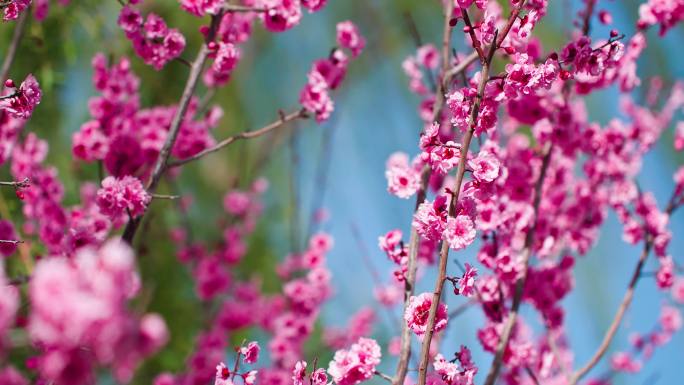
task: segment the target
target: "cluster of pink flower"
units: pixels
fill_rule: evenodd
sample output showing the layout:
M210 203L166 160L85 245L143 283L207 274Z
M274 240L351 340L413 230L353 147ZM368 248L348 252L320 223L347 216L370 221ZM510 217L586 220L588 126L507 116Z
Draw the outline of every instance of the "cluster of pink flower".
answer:
M428 314L433 301L433 293L424 293L417 296L412 296L409 300L404 316L404 318L410 328L419 337L426 333L428 326ZM445 329L447 325L448 309L444 303L439 303L437 308L435 322L433 330L436 332Z
M680 304L684 303L684 280L670 251L672 213L684 203L684 166L674 174L674 194L662 209L651 192L641 190L636 183L644 157L656 145L684 105L684 86L676 82L666 100L659 102L663 80L651 81L643 106L631 100L627 94L641 84L636 65L647 45L645 28L659 23L663 35L684 17L682 1L651 0L641 6L637 32L625 47L619 32L613 29L608 39L592 40L588 33L596 1L588 0L579 15L579 31L556 52L545 52L533 32L546 13L546 0L513 0L507 16L496 0L456 0L444 2L446 17L443 51L428 43L402 63L412 91L420 97L419 115L424 124L415 157L395 152L386 162L387 191L400 198L418 197L408 244L398 228L379 237L379 248L393 264L391 283L376 289L376 298L387 309L402 303L401 336L390 339L388 353L399 356L399 368L392 382L405 383L413 335L423 344L418 364L418 385L473 385L478 369L464 345L448 361L435 344L460 311L448 312L441 288L450 281L456 295L481 308L486 318L476 333L481 346L495 357L484 384L493 385L502 366L505 384L536 383L576 384L604 355L630 303L650 251L657 257L656 286L670 295L652 332L631 337L632 351L613 354L611 370L634 373L683 326ZM7 79L0 101L0 160L11 159L11 174L16 181L30 179L30 185L10 182L22 202L24 219L18 231L10 221L0 221L0 353L13 348L7 332L14 327L26 329L32 355L25 364L38 383L94 384L96 367L110 368L116 381L130 382L138 365L167 342L166 322L157 314L132 312L128 305L142 289L131 247L120 239L107 240L111 231L144 215L171 154L180 162L220 148L210 133L222 115L220 108L207 109L185 92L180 105L140 108L139 82L127 58L109 66L102 54L93 58L93 83L100 94L89 101L91 118L73 137L72 154L84 162L101 162L108 175L98 185L84 182L79 205L64 207L64 188L54 167L45 165L49 144L30 132L18 143L19 133L43 96L37 80L29 74L19 87ZM197 296L207 310L205 330L200 331L183 372L158 374L154 385L256 385L257 369L240 370L240 364L256 364L261 350L255 341L237 348L233 369L224 363L229 336L256 328L268 334L269 364L259 369L259 385L326 385L330 377L336 385L355 385L380 375L381 347L371 336L376 314L370 307L359 310L343 328L323 327L323 342L336 351L326 370L303 361L306 341L314 334L324 303L332 297L331 273L325 263L334 241L325 232L311 235L306 248L288 255L275 269L283 284L278 294L265 290L258 279L243 280L234 267L247 255L247 243L263 210L260 200L268 186L261 178L246 189L232 189L223 197L222 240L208 244L194 238L190 227L172 230L178 258L190 270ZM594 359L577 371L566 333L563 300L575 286L574 267L578 257L588 254L610 212L623 224L625 242L644 246L623 302ZM327 4L325 0L244 0L235 5L225 0L180 0L180 8L198 17L211 16L212 24L199 29L204 40L186 90L193 91L200 76L209 88L229 82L257 19L271 32L283 32L300 23L303 8L315 13ZM298 101L319 123L328 119L334 107L330 93L344 80L350 59L358 57L367 43L350 20L337 24L337 46L328 57L314 62ZM135 7L139 0L127 1L117 21L143 61L159 70L182 53L186 38L153 12L144 17ZM622 93L622 117L601 124L590 121L583 96L613 86ZM464 264L460 277L446 274L450 250L461 250L476 244L476 260ZM449 52L452 30L462 21L465 40L475 51L470 55ZM439 268L434 292L415 293L420 268ZM24 280L6 276L4 260L19 251L29 277ZM36 236L50 257L31 259L31 248L16 247L20 235L30 241ZM23 373L8 365L0 370L0 384L26 385ZM31 1L9 0L2 3L5 20L16 19ZM675 150L684 150L684 123L678 122L674 135ZM539 334L521 306L530 306L544 327ZM24 315L20 285L28 282L28 312ZM601 24L612 24L612 15L603 9L597 16ZM37 18L45 16L47 1L35 1ZM190 201L183 197L179 214L186 215Z
M329 90L334 90L340 85L346 74L349 60L346 54L341 49L335 48L328 57L314 62L307 76L309 80L300 93L300 103L307 111L314 114L317 121L322 122L328 119L333 110L333 102L329 94ZM365 45L365 40L351 21L337 23L337 43L339 47L348 49L354 58L360 54Z
M131 176L126 176L119 178L108 176L102 182L102 188L97 191L97 204L102 214L106 215L114 222L122 216L127 216L136 217L142 214L151 200L151 196L146 192L140 180Z
M24 81L20 85L17 89L12 79L5 81L5 87L11 90L10 94L0 97L0 109L3 109L16 118L29 119L34 109L40 102L42 95L41 90L37 81L33 75L29 74Z
M104 55L99 54L93 60L93 83L101 95L92 98L89 103L90 112L93 119L83 124L73 136L73 154L78 158L88 162L103 161L106 170L115 177L122 177L129 175L146 176L157 158L166 138L177 108L176 106L159 106L147 109L141 109L139 103L139 80L131 71L130 62L125 58L108 68ZM222 115L222 110L216 106L211 108L197 121L194 117L199 113L197 101L193 100L190 104L185 118L181 124L177 139L172 149L172 155L184 159L214 145L215 141L210 132L218 123Z
M380 347L375 340L367 338L358 338L360 339L347 350L342 349L337 351L329 365L328 372L337 385L354 385L370 379L375 375L375 367L380 364L381 358L381 351Z
M435 374L441 376L435 379L430 383L449 385L472 385L474 382L474 377L478 369L472 361L471 353L467 347L461 346L460 351L456 353L456 359L452 361L447 361L442 354L436 354L434 358L433 365L435 370ZM457 360L460 364L460 368L456 362Z
M112 240L97 250L86 248L79 250L71 260L55 257L41 260L36 267L28 289L32 310L28 322L28 332L32 343L39 347L40 356L34 358L41 377L47 381L67 385L74 385L89 382L94 378L93 363L111 367L114 375L119 381L126 382L130 380L138 363L147 356L153 353L166 343L168 333L163 319L158 314L146 314L139 318L130 313L126 303L140 291L140 279L135 270L135 261L131 248L120 240Z
M136 9L127 4L122 9L118 21L119 26L123 29L128 39L132 42L135 51L147 64L152 66L159 71L170 61L178 57L184 49L186 44L184 36L176 29L168 28L164 20L158 15L150 12L144 20L142 14ZM138 1L131 1L132 4Z
M26 10L31 4L31 0L11 0L4 4L3 5L3 20L6 21L14 20L18 18L20 13Z
M250 342L247 346L243 346L235 350L237 353L235 369L231 372L223 362L217 365L216 372L215 385L234 385L236 376L242 379L244 385L253 385L256 380L258 372L256 369L241 373L237 371L240 360L246 364L255 364L258 360L260 351L260 347L257 342Z
M639 28L647 28L658 23L660 27L659 32L661 36L666 34L668 30L675 26L684 19L684 3L680 0L649 0L639 6L639 19L637 24Z

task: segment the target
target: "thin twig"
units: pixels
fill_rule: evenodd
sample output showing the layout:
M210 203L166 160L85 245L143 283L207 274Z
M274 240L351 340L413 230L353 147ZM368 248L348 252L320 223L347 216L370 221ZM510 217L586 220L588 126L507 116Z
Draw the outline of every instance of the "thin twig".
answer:
M3 83L8 78L10 69L13 63L17 53L19 44L21 40L29 20L32 6L21 13L16 23L13 36L4 59L0 72L0 83Z
M155 194L150 194L152 198L152 199L163 200L175 200L180 198L180 196L179 195L175 195Z
M393 380L392 377L386 374L380 372L376 370L374 373L374 374L383 379L391 383L392 383Z
M223 7L224 12L267 12L269 8L252 7L248 6L236 5L232 4L228 4Z
M531 378L535 385L540 385L540 383L537 377L530 366L528 365L527 364L524 368L529 377Z
M309 116L304 109L301 109L286 115L282 116L277 120L259 129L251 131L247 131L228 137L212 147L199 152L193 156L183 159L169 162L167 166L169 168L180 166L201 158L207 155L218 151L239 140L256 138L276 129L289 122L294 120L307 118Z
M648 256L653 246L654 240L653 236L648 236L645 240L643 249L630 279L629 283L622 300L609 327L606 332L602 341L596 351L587 363L573 373L568 383L570 385L574 385L587 374L595 366L596 366L606 352L619 327L624 316L632 301L634 295L635 289ZM666 215L671 215L678 206L677 199L677 195L675 192L670 200L665 210Z
M591 28L591 18L593 15L595 5L597 0L586 0L587 5L583 13L583 20L582 33L584 36L588 36Z
M447 80L447 73L450 62L450 52L452 28L450 24L453 8L450 2L444 2L444 22L442 40L442 47L441 80L438 85L432 112L432 121L441 121L440 117L445 99L445 91L449 84ZM412 225L410 234L407 270L404 285L404 313L408 307L410 298L414 293L417 270L417 258L420 241L417 231ZM392 380L392 385L404 385L411 353L411 336L412 332L407 323L402 321L400 353L395 374ZM414 213L425 200L428 183L432 169L426 164L421 171L420 186L417 192Z
M25 188L29 186L30 184L30 180L28 177L21 181L0 181L0 186L10 186L16 188Z
M11 279L7 281L6 285L9 286L18 286L29 282L30 280L30 276L28 275L22 275Z
M209 53L207 42L212 41L219 23L223 15L220 11L218 15L212 16L210 31L205 42L203 42L194 61L178 106L173 119L165 142L159 154L146 188L150 192L154 192L167 166L167 163L182 123L185 118L186 113ZM126 242L131 243L134 237L142 216L134 220L129 220L122 237Z

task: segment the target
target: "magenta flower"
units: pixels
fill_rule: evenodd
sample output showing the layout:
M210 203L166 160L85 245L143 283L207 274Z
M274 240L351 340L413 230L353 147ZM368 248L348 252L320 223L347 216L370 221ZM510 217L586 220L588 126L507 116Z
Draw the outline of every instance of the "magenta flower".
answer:
M443 234L444 239L448 242L450 248L454 250L461 250L469 245L474 241L476 234L475 226L471 218L466 215L458 215L456 218L449 217Z
M252 341L248 343L248 345L240 348L240 352L244 357L243 361L248 364L256 363L259 357L260 347L257 342Z
M349 49L352 53L353 57L357 57L361 53L365 46L365 39L361 35L356 26L350 21L345 21L337 24L337 43L342 47Z
M349 350L337 350L333 359L329 364L328 371L336 385L354 385L364 381L368 380L374 376L376 366L380 363L381 353L380 347L375 340L368 338L360 338L357 342L351 345Z
M423 293L417 296L412 296L409 301L409 304L404 314L404 318L407 323L409 328L418 336L421 337L427 331L428 317L433 297L433 293ZM440 302L437 308L433 332L437 332L445 328L447 324L447 305Z
M151 196L145 191L141 181L137 178L130 176L125 176L122 178L110 177L105 178L102 182L102 188L97 191L97 204L101 212L114 220L122 215L129 215L136 217L143 214L151 200Z
M29 74L19 87L11 94L0 97L0 109L4 109L13 116L18 118L27 119L30 117L34 109L41 102L42 93L38 83L33 75ZM14 88L13 82L7 81L6 86L9 82L8 88Z

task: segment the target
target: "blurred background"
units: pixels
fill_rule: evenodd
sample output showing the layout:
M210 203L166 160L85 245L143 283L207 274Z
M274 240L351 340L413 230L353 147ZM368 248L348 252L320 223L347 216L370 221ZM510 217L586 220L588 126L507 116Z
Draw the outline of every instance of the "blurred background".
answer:
M386 193L385 160L397 150L416 155L421 122L417 114L419 99L408 91L401 60L415 52L416 44L405 17L412 16L424 43L437 43L442 29L441 7L438 1L386 0L330 0L322 12L304 16L300 26L281 34L269 34L258 24L231 82L213 98L226 114L214 133L216 138L263 126L277 118L277 111L297 109L299 93L313 60L326 56L335 42L335 23L349 19L356 23L367 40L366 50L351 66L347 79L335 96L335 111L331 119L320 126L311 121L289 125L257 140L243 141L187 167L176 183L180 194L194 197L188 216L196 238L210 242L221 237L218 221L222 196L233 186L246 187L259 175L270 181L263 214L237 275L261 275L266 288L277 289L274 263L292 250L301 249L311 229L323 229L334 235L336 245L328 257L336 293L323 309L322 324L343 326L357 310L366 305L378 309L374 335L385 344L400 328L373 298L374 269L383 281L389 279L390 262L377 247L377 237L396 227L408 234L414 200L401 200ZM71 136L88 117L87 101L96 92L92 86L90 60L97 51L115 58L128 55L141 82L141 106L178 103L188 70L181 62L171 62L159 73L137 58L115 21L120 5L114 0L78 0L65 7L53 5L45 23L31 22L10 75L20 81L28 71L35 74L44 90L43 100L26 129L50 141L48 163L56 165L67 191L65 205L77 204L79 183L86 180L97 181L97 166L75 162L71 155ZM173 336L167 348L142 368L134 383L149 384L155 372L181 370L193 346L193 338L202 326L192 281L185 267L177 262L167 231L180 223L177 212L164 203L152 206L156 225L141 244L140 263L144 281L153 287L149 307L165 316ZM578 363L586 361L596 348L619 303L640 250L621 241L621 228L612 213L595 248L576 263L576 289L565 299L568 335ZM655 29L648 32L648 45L638 64L643 87L635 89L634 99L642 100L650 76L662 76L667 89L676 79L684 77L683 29L680 25L661 39ZM668 131L644 162L639 185L654 192L662 208L673 189L672 174L684 159L672 149L672 130ZM614 384L679 384L684 360L684 337L681 333L659 350L639 375L616 375ZM656 324L662 298L651 277L640 281L635 300L610 350L627 349L629 332L647 332ZM550 0L549 14L535 30L547 51L559 48L572 30L581 1ZM485 371L491 360L476 341L476 330L484 318L479 310L471 309L455 321L443 341L443 350L451 352L463 343L472 349L475 361ZM188 41L183 57L191 60L198 46L200 20L180 10L175 0L146 1L143 7L161 14L170 26L181 29ZM592 36L604 38L612 27L631 37L635 31L639 0L611 1L599 1L597 8L613 12L614 26L593 23ZM591 119L603 123L620 116L618 92L613 88L593 94L586 102ZM684 263L684 218L677 212L670 223L674 235L670 248L675 260ZM310 224L313 211L325 207L331 219L319 226ZM3 56L12 33L13 22L0 25ZM474 262L477 246L453 255L463 262ZM326 363L331 353L320 350L313 340L307 358L317 355ZM15 199L3 190L15 220L22 213ZM429 271L416 292L431 290L433 280ZM392 373L395 363L389 358L383 361L383 371ZM465 52L462 36L455 32L455 46ZM463 299L449 296L449 307L458 306ZM592 374L599 375L608 368L605 360ZM10 178L6 165L1 172L5 179ZM485 373L478 374L476 382L481 384ZM453 263L450 272L459 273ZM656 270L651 263L646 271Z

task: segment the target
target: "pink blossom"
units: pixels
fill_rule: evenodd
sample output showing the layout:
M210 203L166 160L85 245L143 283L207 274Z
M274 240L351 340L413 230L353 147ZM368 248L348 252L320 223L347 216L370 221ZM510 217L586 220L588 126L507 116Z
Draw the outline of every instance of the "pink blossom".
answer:
M443 195L436 197L434 202L425 201L417 209L413 219L412 226L416 229L419 234L428 239L434 240L438 240L442 238L442 234L447 226L447 197Z
M19 302L20 298L18 289L14 286L7 283L5 275L4 268L0 263L0 341L3 340L6 332L14 323L15 316L20 304ZM0 345L0 351L2 351L2 347Z
M466 297L472 296L476 292L475 286L476 282L475 278L477 275L477 269L472 267L470 264L466 263L465 266L465 271L462 277L459 278L457 283L458 285L458 293Z
M306 369L307 365L306 361L297 361L293 370L292 377L293 385L304 385L305 381L306 373Z
M18 237L13 225L10 221L4 220L0 220L0 240L7 241L18 241ZM17 247L17 243L7 242L0 242L0 255L6 257L12 254L16 251Z
M614 354L611 358L611 366L614 370L629 373L637 373L641 370L642 364L639 360L635 359L628 353L623 352L619 352Z
M316 12L320 10L326 5L327 1L328 0L300 0L303 7L307 8L310 12Z
M661 308L661 311L659 321L661 327L664 331L669 333L673 333L679 330L682 326L682 317L681 313L679 309L673 306L666 305Z
M356 26L350 21L344 21L337 24L337 43L342 47L349 49L352 53L353 57L357 57L361 53L365 46L365 39L361 35Z
M482 152L475 158L468 161L468 165L472 168L474 177L478 180L484 182L492 182L499 176L500 170L500 162L493 154L486 152Z
M224 5L225 0L180 0L181 4L181 8L194 15L200 17L204 16L206 14L216 15L219 11Z
M660 28L659 32L661 36L683 19L684 19L684 4L678 0L650 0L639 6L639 19L637 25L640 28L645 28L655 24L660 24Z
M240 352L244 357L244 363L251 364L256 363L259 357L260 347L257 342L252 341L248 343L248 345L240 348Z
M6 366L0 370L0 383L4 385L29 385L29 381L24 377L23 377L21 373L12 366Z
M214 87L225 84L229 81L231 73L235 68L240 59L241 53L240 49L232 43L219 42L218 47L215 53L215 58L210 68L205 72L204 77L205 84L209 86Z
M411 330L419 336L424 335L427 330L428 317L433 298L433 293L423 293L417 296L413 296L409 299L409 303L404 314L404 318ZM447 305L440 302L437 309L433 331L437 332L445 328L447 324Z
M308 81L306 85L302 90L300 96L300 102L305 109L309 112L315 114L316 121L320 123L328 119L333 110L333 102L328 93L328 85L324 77L318 72L310 72L308 75Z
M102 213L113 219L126 214L136 217L143 214L151 200L151 196L145 191L141 181L137 178L130 176L126 176L122 178L116 178L111 176L106 178L102 181L102 188L97 191L97 203Z
M470 359L470 352L466 347L462 346L460 351L457 355L458 360L461 364L461 368L456 362L447 361L441 353L434 356L433 366L436 373L440 375L442 380L448 385L474 385L474 377L477 372L477 368L472 363Z
M680 151L684 150L684 121L681 121L676 123L675 129L674 142L674 146L675 150Z
M267 9L263 17L265 27L272 32L283 32L293 27L299 23L302 18L300 0L265 0L264 2Z
M476 234L475 226L471 218L466 215L459 215L454 218L449 216L444 232L443 237L448 243L450 248L454 250L459 250L464 248L471 244L474 241Z
M670 256L666 256L664 257L660 257L659 260L660 265L656 274L656 282L658 287L662 289L670 288L673 284L674 276L674 262Z
M675 302L682 304L684 304L684 277L679 276L674 279L674 282L671 289L672 297Z
M130 246L119 240L111 240L98 249L81 248L71 260L57 257L42 260L37 264L29 285L29 298L33 310L30 316L28 329L31 342L45 348L40 360L40 372L44 378L67 385L89 383L94 365L98 364L111 366L115 377L122 382L129 381L138 362L160 348L168 339L165 323L159 316L148 314L138 319L129 312L127 303L139 290L139 278L135 270L135 260Z
M231 378L231 372L222 361L216 367L216 372L214 385L233 385L233 382Z
M328 372L331 376L334 382L339 385L354 385L364 381L368 380L374 376L376 366L380 363L381 353L380 347L375 340L367 338L358 338L360 339L347 350L342 349L335 352L333 360L329 363Z
M388 185L388 191L392 194L398 197L406 199L413 195L420 187L420 173L408 164L408 156L403 153L393 153L387 163L387 167L385 174Z
M27 119L30 117L34 109L41 102L42 93L39 84L33 75L30 73L17 89L13 86L8 88L15 90L11 93L0 98L0 109L4 109L13 116L18 118Z
M170 60L174 59L180 55L184 49L186 44L184 36L176 29L168 28L164 20L159 16L153 13L148 14L144 22L139 12L128 5L122 8L118 22L119 26L126 32L126 37L132 42L135 52L144 60L146 64L151 65L157 70L162 69Z
M20 13L26 10L31 4L31 0L10 0L10 2L5 5L3 11L3 20L8 21L17 19Z
M388 252L394 250L396 246L400 244L402 236L402 232L397 229L390 231L383 236L378 238L378 243L381 250Z

